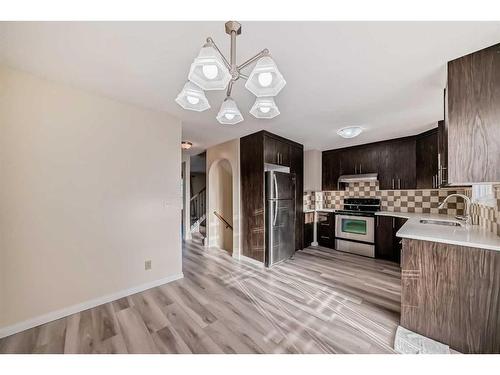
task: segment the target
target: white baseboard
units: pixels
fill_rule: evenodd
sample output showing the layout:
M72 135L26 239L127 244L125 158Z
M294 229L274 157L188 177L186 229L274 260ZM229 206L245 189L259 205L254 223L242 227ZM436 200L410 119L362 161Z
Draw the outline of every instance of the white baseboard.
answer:
M59 319L63 318L68 316L103 304L108 303L127 296L134 294L180 279L184 277L183 273L179 274L157 280L134 287L114 293L61 309L24 321L8 326L0 328L0 338L6 337L31 328Z

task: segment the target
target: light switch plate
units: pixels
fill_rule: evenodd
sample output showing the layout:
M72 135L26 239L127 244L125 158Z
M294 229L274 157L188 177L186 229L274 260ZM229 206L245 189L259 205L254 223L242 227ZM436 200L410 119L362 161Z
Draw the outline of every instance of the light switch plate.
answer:
M145 263L145 270L150 270L152 267L152 261L150 260L146 260Z

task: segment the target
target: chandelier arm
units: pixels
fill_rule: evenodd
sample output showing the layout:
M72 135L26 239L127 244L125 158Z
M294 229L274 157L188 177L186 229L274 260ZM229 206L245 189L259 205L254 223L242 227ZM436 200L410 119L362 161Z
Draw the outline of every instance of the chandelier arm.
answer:
M239 70L243 69L258 59L264 56L269 55L269 50L266 48L258 53L254 56L243 63L236 68Z
M232 87L233 87L234 80L230 80L228 84L227 93L226 91L226 96L229 97L231 96Z
M231 65L226 58L222 53L214 41L211 37L208 37L206 40L218 53L222 59L224 63L224 64L227 68L229 70L231 69Z
M239 72L239 73L238 77L244 79L244 80L248 80L249 76L245 74Z

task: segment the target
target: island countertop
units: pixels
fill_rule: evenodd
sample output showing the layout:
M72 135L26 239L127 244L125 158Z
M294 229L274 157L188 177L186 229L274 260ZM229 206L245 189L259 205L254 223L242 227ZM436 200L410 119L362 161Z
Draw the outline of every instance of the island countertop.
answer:
M413 213L385 211L378 211L375 215L405 218L409 220L399 230L396 234L396 237L436 242L496 251L500 251L500 237L482 227L475 225L465 225L452 216L439 214ZM463 224L460 226L450 226L434 224L426 224L420 223L420 219L426 219L457 222Z

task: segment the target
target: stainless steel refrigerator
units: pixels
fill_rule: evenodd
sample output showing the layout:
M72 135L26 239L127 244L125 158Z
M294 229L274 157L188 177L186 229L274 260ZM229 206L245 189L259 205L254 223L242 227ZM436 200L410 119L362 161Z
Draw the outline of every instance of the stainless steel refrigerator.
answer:
M269 267L293 256L295 252L295 174L275 171L269 171L265 173L265 196L266 204L265 208L266 248L266 266Z

